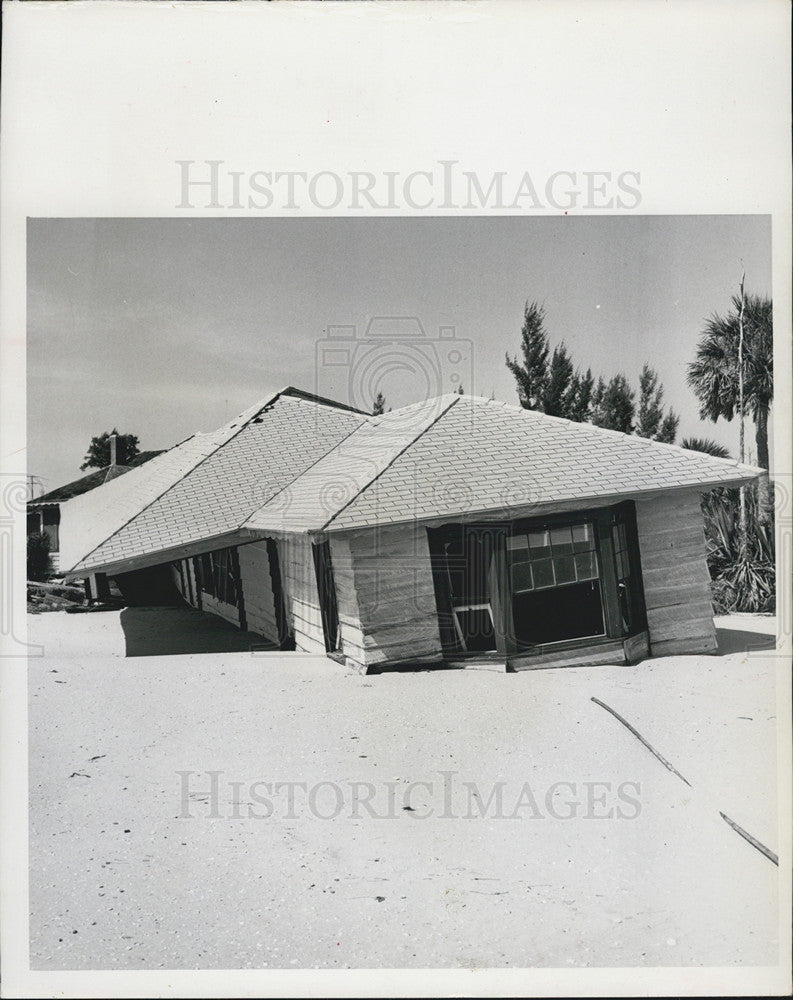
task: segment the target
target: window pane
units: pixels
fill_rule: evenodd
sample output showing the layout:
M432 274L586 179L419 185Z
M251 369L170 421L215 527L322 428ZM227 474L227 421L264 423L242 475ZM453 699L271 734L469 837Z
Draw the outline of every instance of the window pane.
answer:
M583 581L597 578L597 569L595 553L591 552L582 552L574 555L578 581Z
M555 581L553 567L553 560L548 558L533 561L532 565L535 589L550 587L555 586Z
M526 534L521 534L507 537L506 542L507 550L510 551L519 550L528 548L528 542Z
M574 558L572 555L565 555L554 557L554 563L557 585L575 582L576 576Z
M553 550L555 555L565 555L572 552L572 534L570 525L563 527L552 529L550 533Z
M489 608L455 612L459 628L462 633L466 651L485 651L495 648L495 638L492 620Z
M519 592L533 589L531 566L528 562L515 563L512 567L512 588L514 592Z
M574 525L572 527L573 543L585 543L589 544L593 539L591 526L587 523Z
M620 610L624 631L630 631L631 623L631 597L629 587L624 583L618 584L618 594Z
M594 531L590 524L586 523L584 524L576 525L572 526L573 546L575 552L591 550L595 547Z
M529 541L532 553L532 559L539 558L545 558L551 555L550 546L549 531L529 532Z

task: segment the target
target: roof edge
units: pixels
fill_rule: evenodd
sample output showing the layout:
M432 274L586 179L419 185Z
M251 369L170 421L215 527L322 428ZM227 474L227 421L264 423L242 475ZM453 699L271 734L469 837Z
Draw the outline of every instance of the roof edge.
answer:
M721 487L732 488L742 485L754 478L744 476L728 481L713 482L702 484L689 484L655 488L642 491L570 497L563 500L542 501L511 507L502 506L470 509L464 512L403 517L378 523L338 527L327 525L322 529L306 529L282 532L286 534L306 534L319 531L340 535L346 533L401 526L412 523L423 524L440 524L482 518L497 517L501 520L516 520L531 519L535 514L540 517L554 509L585 510L589 508L604 507L627 500L639 501L674 493L704 493Z
M533 416L542 420L556 422L587 429L591 431L629 439L639 444L673 450L688 456L695 455L737 470L746 470L754 476L769 474L769 470L757 466L741 463L739 459L729 458L722 458L692 449L687 449L678 444L658 441L638 435L598 426L587 421L573 421L568 418L547 414L538 410L531 410L517 404L471 394L464 394L459 398L498 406Z

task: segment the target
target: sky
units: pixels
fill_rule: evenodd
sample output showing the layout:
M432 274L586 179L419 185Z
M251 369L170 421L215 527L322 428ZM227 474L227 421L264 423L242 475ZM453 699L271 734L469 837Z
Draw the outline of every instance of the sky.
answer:
M738 423L701 421L685 376L705 321L713 312L727 313L745 267L747 292L771 296L771 224L768 216L623 216L196 219L31 219L28 224L27 402L28 469L49 490L78 477L91 437L107 430L138 434L141 450L167 448L196 431L211 431L256 401L290 384L368 409L379 389L393 408L463 385L465 391L517 404L515 381L505 365L505 353L517 353L525 301L543 302L551 345L564 341L577 366L608 377L622 371L635 387L645 361L659 371L667 402L681 415L678 437L707 436L727 445L737 457ZM747 442L753 447L753 428L747 424Z

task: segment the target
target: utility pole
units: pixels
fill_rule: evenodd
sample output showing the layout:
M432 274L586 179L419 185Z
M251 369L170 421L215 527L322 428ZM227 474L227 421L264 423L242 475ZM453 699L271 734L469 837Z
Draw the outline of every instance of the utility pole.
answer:
M744 398L744 369L743 364L745 296L744 290L745 278L745 269L742 274L740 285L740 307L738 319L739 332L738 349L738 403L739 425L739 460L743 465L745 456ZM741 555L745 556L747 544L746 487L740 486L740 537Z
M41 477L33 474L27 474L28 486L28 499L33 501L36 497L36 491L37 487L41 491L40 495L44 493L43 485L43 481Z

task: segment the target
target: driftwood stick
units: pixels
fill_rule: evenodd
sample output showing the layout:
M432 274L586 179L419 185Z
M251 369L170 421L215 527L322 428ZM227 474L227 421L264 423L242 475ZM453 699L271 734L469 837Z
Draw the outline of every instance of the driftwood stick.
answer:
M596 697L592 697L591 700L607 711L619 721L669 770L681 779L687 786L692 787L685 777L672 765L629 723L616 711ZM778 867L778 856L720 810L720 817L734 830L751 845Z
M622 716L609 706L595 697L591 697L592 701L607 711L629 730L668 770L674 774L690 787L692 787L689 781L669 762L626 720Z
M778 867L778 856L755 838L722 812L719 814L725 822L749 843L770 860Z

